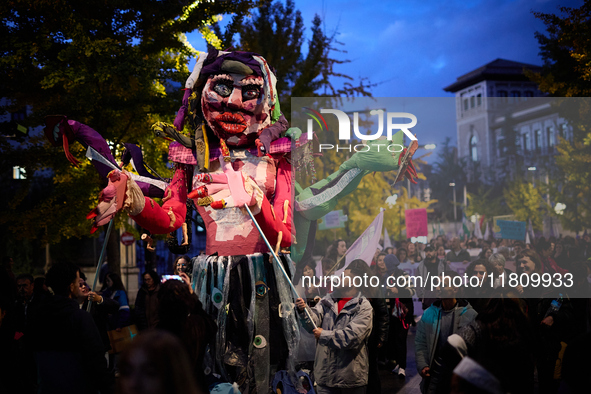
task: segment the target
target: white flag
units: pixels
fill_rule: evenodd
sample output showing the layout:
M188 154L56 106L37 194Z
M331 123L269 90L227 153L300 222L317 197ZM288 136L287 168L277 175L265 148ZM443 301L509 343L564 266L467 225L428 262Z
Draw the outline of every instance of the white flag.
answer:
M490 238L490 233L489 224L487 220L486 223L485 231L484 235L484 239L487 240Z
M475 227L474 234L478 239L482 239L483 237L478 220L475 224Z
M339 276L351 262L357 259L360 259L366 262L369 266L378 247L383 225L384 210L381 210L380 212L364 232L351 246L347 251L344 257L345 259L345 263L344 267L337 271L335 275Z
M383 248L385 249L393 246L392 245L392 244L386 227L384 227L384 237Z

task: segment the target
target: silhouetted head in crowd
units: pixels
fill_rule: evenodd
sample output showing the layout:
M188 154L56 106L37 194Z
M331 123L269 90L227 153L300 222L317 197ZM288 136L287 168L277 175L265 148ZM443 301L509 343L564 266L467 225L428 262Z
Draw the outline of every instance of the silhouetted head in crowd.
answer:
M71 263L66 262L54 264L46 274L46 282L48 287L52 290L55 295L73 298L76 299L80 296L80 288L79 284L80 276L78 267Z
M397 257L402 264L408 260L408 254L406 248L402 247L397 249Z
M367 277L367 283L370 283L370 278L375 275L369 266L364 260L356 259L351 262L344 271L344 277L351 277L351 286L348 286L348 281L342 281L346 285L336 289L334 294L339 297L354 297L361 292L361 294L367 298L376 298L377 292L375 288L369 285L364 287L365 282L361 282L363 286L356 286L355 283L360 283L358 279L354 279L355 277L362 278Z
M504 274L503 273L505 269L506 260L504 256L503 255L498 253L495 253L490 256L488 260L491 265L493 271L498 275Z
M326 257L336 262L340 262L341 259L344 255L347 250L347 242L341 239L335 241L327 248Z
M178 275L182 272L186 273L190 277L192 275L193 267L191 260L188 256L184 255L176 258L174 264L174 275Z
M325 275L329 275L333 274L336 268L336 261L333 260L329 258L325 257L326 258L323 258L321 263L322 263L323 274Z
M185 282L177 280L168 280L162 283L158 292L158 310L159 322L157 328L166 330L179 338L187 351L197 382L204 391L206 389L203 368L203 362L207 345L214 339L217 329L215 323L205 312L197 295L191 293L191 289Z
M120 276L114 273L110 272L105 276L105 281L107 288L110 288L115 291L118 290L125 290L125 288L122 281Z
M119 363L120 376L118 380L117 394L195 394L200 393L197 388L190 362L184 347L176 337L167 332L154 330L140 333L122 353Z
M484 246L478 257L480 259L489 259L489 258L493 253L492 249L488 247Z
M521 253L522 250L525 250L525 245L524 243L520 241L516 241L513 245L513 250L516 256Z
M478 277L480 282L486 279L487 276L491 274L492 270L492 267L488 261L484 259L478 259L473 262L468 266L466 270L466 274L470 277L474 276Z
M22 274L17 276L16 280L18 293L19 297L24 300L29 300L32 296L34 292L34 279L32 275L28 274Z
M521 252L516 258L516 265L518 273L524 273L531 276L534 272L540 274L542 270L542 264L540 258L537 253L532 250L526 249Z
M156 288L160 282L160 279L159 274L152 270L148 270L144 272L142 276L144 285L148 290L152 290Z
M437 260L437 252L434 247L433 247L429 245L425 248L424 253L425 251L425 257L424 261L427 263L431 263L432 264L436 262Z
M550 242L540 239L538 243L536 245L536 250L540 256L544 257L545 258L551 255L552 250L552 246Z

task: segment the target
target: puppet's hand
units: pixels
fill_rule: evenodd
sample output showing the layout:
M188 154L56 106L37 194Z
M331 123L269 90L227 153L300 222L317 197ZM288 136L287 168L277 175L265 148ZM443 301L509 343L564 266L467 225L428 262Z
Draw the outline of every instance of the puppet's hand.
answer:
M255 205L259 189L253 181L243 175L242 171L235 171L232 167L231 162L226 162L220 156L220 163L223 170L223 174L218 173L212 174L210 173L197 175L196 180L200 182L206 183L206 185L202 186L191 192L187 197L197 199L198 205L206 206L209 205L215 209L220 209L230 207L241 207ZM214 195L225 191L226 198L216 199Z
M108 175L108 186L100 192L98 205L87 215L87 219L95 219L91 230L91 234L95 232L99 227L109 222L122 208L125 201L126 193L127 175L118 170L113 170Z

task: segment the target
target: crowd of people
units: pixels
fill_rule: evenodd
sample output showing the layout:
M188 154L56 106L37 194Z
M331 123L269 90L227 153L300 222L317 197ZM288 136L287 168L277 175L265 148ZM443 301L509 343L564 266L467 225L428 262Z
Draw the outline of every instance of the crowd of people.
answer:
M30 274L12 275L12 259L7 259L0 272L1 283L0 306L0 392L5 393L141 393L207 393L210 386L204 372L204 358L207 346L215 340L216 324L203 310L200 300L193 292L185 268L191 260L183 255L175 271L181 280L162 281L156 271L148 270L142 274L143 284L137 294L133 308L129 305L127 292L119 275L111 272L106 274L100 290L91 288L83 271L73 263L63 262L54 264L44 277L34 279ZM120 353L111 333L131 332L129 345ZM131 328L132 323L141 331L137 336Z
M337 239L322 259L306 261L300 266L302 277L331 274L344 267L344 277L377 277L380 285L362 289L344 284L329 292L325 288L299 283L300 296L295 303L307 355L298 355L299 367L306 371L307 392L356 394L381 391L379 367L386 367L403 380L407 374L409 330L414 324L414 357L423 393L547 393L588 391L587 355L591 345L591 305L588 297L591 280L591 241L587 235L582 238L538 239L531 244L507 240L460 239L437 236L427 244L403 241L376 253L371 263L358 259L344 266L347 242ZM154 271L148 270L141 275L143 283L132 306L119 274L107 272L100 289L92 289L80 267L66 262L54 264L44 277L35 278L29 274L13 275L13 260L4 258L0 278L0 339L1 343L0 388L1 393L181 393L205 393L216 387L216 392L233 392L232 382L222 383L222 378L211 373L211 358L206 349L216 347L216 323L204 312L201 301L191 288L192 265L189 256L179 256L172 267L177 279L164 280ZM506 280L513 273L528 276L572 274L572 286L530 286ZM120 353L111 334L130 331L131 343ZM418 286L408 279L412 276L441 278L437 287ZM455 279L475 278L476 283L490 283L467 292ZM133 323L139 331L137 335L129 328ZM404 280L388 282L388 278Z
M323 330L335 331L327 335L339 335L334 322L346 307L361 302L352 295L367 299L373 310L372 318L343 329L347 341L361 340L351 335L355 332L364 333L359 327L371 327L370 334L365 335L366 349L355 354L368 359L361 374L367 378L360 383L355 374L345 374L351 379L329 383L322 390L333 392L335 388L353 388L373 392L380 389L379 375L375 371L375 365L384 365L401 378L406 377L408 330L416 323L415 359L423 393L473 392L517 393L528 392L550 393L586 391L591 383L584 371L589 362L578 357L591 346L591 306L589 299L591 288L591 240L587 234L579 239L567 237L534 240L533 244L510 240L493 240L449 238L442 235L433 238L427 245L406 240L384 249L379 247L369 265L369 274L380 278L380 287L369 289L337 289L331 293L324 287L307 286L302 289L303 298L298 301L299 310L306 322L303 327L311 330L313 320L319 327L312 330L319 344L323 343ZM331 275L344 267L346 241L338 239L334 242L320 260L306 262L302 272L303 276ZM532 280L548 273L550 278L565 278L570 273L573 282L548 285L524 285L523 281L509 281L511 274L524 275ZM328 342L327 349L316 346L315 365L324 364L327 357L354 359L336 352L344 341ZM433 289L426 285L414 286L405 280L395 282L406 286L388 285L386 279L411 276L426 278L441 277L441 284ZM355 263L368 267L363 261L358 260L345 267L344 276L363 276L364 272ZM466 286L466 278L472 278L476 286ZM386 309L382 308L376 299L385 299ZM345 249L340 256L334 250ZM303 314L307 307L311 318Z

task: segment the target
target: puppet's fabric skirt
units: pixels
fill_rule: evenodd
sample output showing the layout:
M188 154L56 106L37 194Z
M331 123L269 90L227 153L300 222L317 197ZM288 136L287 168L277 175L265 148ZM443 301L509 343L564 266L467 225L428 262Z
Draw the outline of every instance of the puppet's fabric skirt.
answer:
M277 371L286 370L295 375L295 361L300 335L298 319L294 304L294 296L287 280L270 254L257 253L250 255L224 256L200 256L193 258L193 274L192 286L202 303L204 309L216 322L218 328L214 348L210 349L206 357L206 371L219 375L227 381L238 383L241 392L268 392L267 388L273 376ZM288 255L279 255L280 261L290 278L294 276L295 267Z

